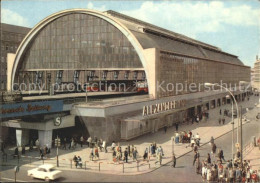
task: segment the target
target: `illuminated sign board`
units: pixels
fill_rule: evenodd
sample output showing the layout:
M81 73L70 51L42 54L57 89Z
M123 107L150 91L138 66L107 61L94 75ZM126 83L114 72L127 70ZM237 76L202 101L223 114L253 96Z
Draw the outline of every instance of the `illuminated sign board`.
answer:
M166 111L179 108L184 107L186 104L186 100L180 100L178 101L172 101L160 103L147 106L144 106L143 109L143 116L148 116L154 114L160 113Z
M55 101L51 101L31 102L20 103L10 104L6 104L0 105L0 112L1 118L5 118L23 116L32 115L48 113L57 112L63 111L63 101L61 100L57 100Z

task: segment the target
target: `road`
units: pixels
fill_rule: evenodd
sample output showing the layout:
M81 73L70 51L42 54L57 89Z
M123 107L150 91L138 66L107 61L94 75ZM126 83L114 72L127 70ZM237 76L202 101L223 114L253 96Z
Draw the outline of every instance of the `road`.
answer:
M63 171L63 177L56 181L63 182L125 182L201 182L201 176L196 174L193 165L192 167L193 156L193 152L187 154L184 156L177 159L177 164L176 168L172 168L169 164L162 167L150 173L132 176L110 175L80 171ZM254 117L248 117L251 121L243 126L243 143L246 144L250 141L252 136L255 136L260 133L260 121L255 121ZM230 131L229 133L215 140L217 147L223 149L224 153L225 159L231 159L231 142L232 134ZM34 182L42 182L41 180L33 179L27 176L27 172L28 168L22 167L17 175L17 181ZM9 181L14 182L14 173L13 169L9 169L2 172L1 171L2 181L9 182ZM199 149L200 154L203 159L206 159L206 155L211 151L210 145L206 144ZM214 161L214 158L211 159Z

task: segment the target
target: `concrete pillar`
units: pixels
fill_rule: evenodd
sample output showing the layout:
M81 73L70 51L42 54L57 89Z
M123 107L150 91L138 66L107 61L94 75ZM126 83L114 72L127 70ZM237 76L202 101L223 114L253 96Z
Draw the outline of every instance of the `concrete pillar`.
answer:
M20 146L29 144L29 129L16 129L16 140L17 146Z
M198 111L197 108L197 106L194 106L194 114L196 115Z
M38 133L40 145L42 147L46 145L48 145L49 148L51 148L52 144L52 130L47 130L45 131L39 130Z
M154 120L155 122L155 132L157 132L159 128L159 119L158 118Z

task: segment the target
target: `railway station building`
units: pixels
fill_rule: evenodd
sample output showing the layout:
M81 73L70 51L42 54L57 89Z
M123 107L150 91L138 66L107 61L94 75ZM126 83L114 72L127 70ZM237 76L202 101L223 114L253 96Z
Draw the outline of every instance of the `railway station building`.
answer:
M16 54L8 54L8 90L21 92L22 100L11 107L12 104L3 105L2 113L5 120L3 126L9 129L16 129L16 139L19 133L20 143L27 144L32 129L42 145L47 144L52 145L51 141L57 135L70 134L72 128L79 130L78 135L102 138L108 142L132 139L144 134L153 133L165 126L170 126L184 121L209 110L213 108L220 107L228 102L226 98L227 92L223 90L207 92L204 83L226 83L232 87L239 85L240 81L250 82L250 67L244 65L238 57L223 51L219 48L171 31L113 11L102 12L83 9L72 9L55 13L47 17L32 28L20 45ZM249 93L244 87L243 89L232 91L238 101L242 101ZM95 83L96 91L88 90L89 85ZM66 86L73 86L73 91ZM29 111L27 105L32 106ZM55 89L62 89L62 92ZM124 88L120 88L121 84Z

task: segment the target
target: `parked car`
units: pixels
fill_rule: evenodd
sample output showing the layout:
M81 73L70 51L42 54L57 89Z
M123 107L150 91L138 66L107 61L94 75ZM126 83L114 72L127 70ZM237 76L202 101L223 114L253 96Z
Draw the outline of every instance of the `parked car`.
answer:
M44 179L45 181L54 180L60 177L61 177L61 171L55 169L55 166L50 164L45 164L40 166L37 168L33 168L35 169L28 170L28 176L30 176L32 178Z

